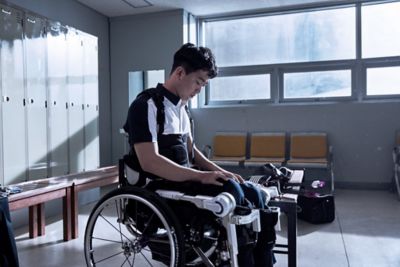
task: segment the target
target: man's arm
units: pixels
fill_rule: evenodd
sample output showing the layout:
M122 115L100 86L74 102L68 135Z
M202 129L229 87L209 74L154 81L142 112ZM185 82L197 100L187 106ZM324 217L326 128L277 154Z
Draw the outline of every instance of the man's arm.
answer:
M168 180L180 182L185 181L197 181L202 183L209 184L222 185L222 183L216 179L221 178L219 179L228 180L229 178L225 173L217 170L213 171L200 171L189 168L179 165L158 153L158 148L157 143L149 142L145 142L141 143L136 143L134 146L137 155L141 166L144 171L151 173Z

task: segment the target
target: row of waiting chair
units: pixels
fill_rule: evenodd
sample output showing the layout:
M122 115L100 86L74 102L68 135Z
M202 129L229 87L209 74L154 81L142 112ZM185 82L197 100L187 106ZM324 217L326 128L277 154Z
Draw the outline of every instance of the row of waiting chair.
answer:
M205 153L212 161L219 165L231 166L258 167L267 163L271 163L277 166L285 166L295 169L306 169L311 168L326 169L329 174L333 190L333 183L334 179L333 170L332 146L328 145L328 138L326 133L320 132L312 132L290 133L289 136L290 149L286 149L287 140L285 132L273 132L253 133L249 134L241 132L217 132L214 138L213 147L207 146Z
M290 133L290 144L289 155L286 157L286 134L281 132L277 133L256 133L250 134L249 143L247 147L247 142L248 138L247 133L239 133L219 132L214 136L213 148L209 147L208 155L211 160L219 164L253 166L259 166L267 162L279 165L288 165L301 167L305 165L312 167L327 167L332 160L332 146L328 145L327 133ZM246 147L250 150L247 152Z

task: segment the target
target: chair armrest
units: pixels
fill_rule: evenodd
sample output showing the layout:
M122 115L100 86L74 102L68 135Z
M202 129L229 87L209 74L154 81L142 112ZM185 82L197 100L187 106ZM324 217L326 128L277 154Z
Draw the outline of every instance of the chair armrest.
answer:
M327 161L328 159L328 164L332 166L333 164L333 147L331 144L328 149L328 156Z
M396 163L399 164L400 164L400 145L396 145L398 146L395 146L392 152L393 157L393 161L396 165Z

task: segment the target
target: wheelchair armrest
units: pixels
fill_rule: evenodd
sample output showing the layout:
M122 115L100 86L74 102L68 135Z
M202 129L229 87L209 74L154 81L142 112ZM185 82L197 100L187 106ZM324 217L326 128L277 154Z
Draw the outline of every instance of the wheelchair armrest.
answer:
M252 223L252 229L257 232L259 232L261 231L261 227L259 210L257 209L253 209L250 214L246 215L233 215L230 220L230 223L237 225L249 224Z
M179 200L191 202L199 208L208 210L212 212L219 217L224 217L229 214L234 210L236 206L236 202L234 198L230 193L224 192L214 197L199 195L194 196L186 195L183 193L177 191L161 190L156 190L156 193L165 198L175 200Z

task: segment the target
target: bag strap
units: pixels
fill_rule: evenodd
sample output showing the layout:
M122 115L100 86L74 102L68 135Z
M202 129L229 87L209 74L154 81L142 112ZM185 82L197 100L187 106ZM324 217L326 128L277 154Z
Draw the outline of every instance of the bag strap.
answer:
M157 113L156 118L158 131L156 132L161 135L164 131L165 117L165 107L163 102L164 100L164 96L155 88L149 88L151 89L147 89L140 93L137 97L144 96L151 98L154 102L157 109Z
M189 159L192 164L194 163L194 146L195 142L194 133L194 125L193 116L192 118L191 113L188 107L188 105L185 105L185 110L188 116L190 124L190 129L192 136L192 147L191 152L190 159Z

